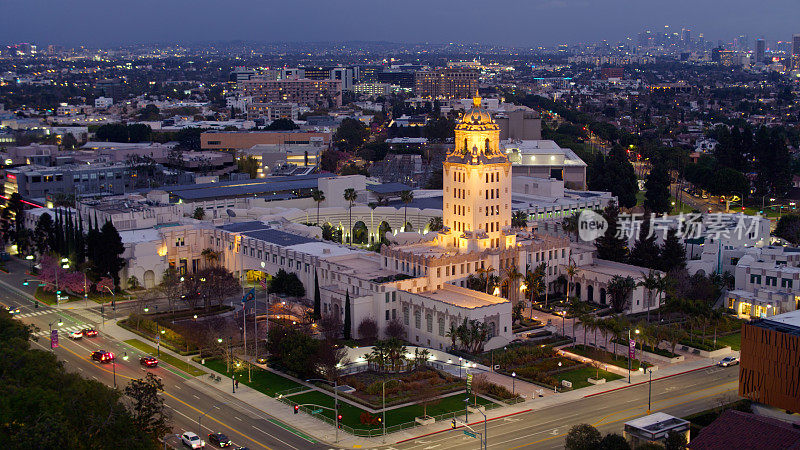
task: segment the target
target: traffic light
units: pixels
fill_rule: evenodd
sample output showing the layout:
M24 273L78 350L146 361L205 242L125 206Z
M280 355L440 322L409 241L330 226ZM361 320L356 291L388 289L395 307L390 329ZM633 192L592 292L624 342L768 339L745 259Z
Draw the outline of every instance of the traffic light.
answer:
M383 418L379 417L378 416L377 421L379 424L382 423L382 419Z
M294 414L298 414L299 410L299 405L295 405L294 408Z
M451 424L452 429L456 429L457 426L456 421L455 419L452 419Z
M21 283L25 286L28 286L29 285L29 281L28 279L24 279L23 283Z
M342 427L342 416L340 413L337 417L338 427L340 430Z

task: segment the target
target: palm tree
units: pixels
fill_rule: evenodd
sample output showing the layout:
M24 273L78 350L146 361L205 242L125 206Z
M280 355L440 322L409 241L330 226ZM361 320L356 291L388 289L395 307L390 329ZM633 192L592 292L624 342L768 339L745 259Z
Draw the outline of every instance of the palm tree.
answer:
M352 243L352 208L354 203L357 199L358 195L354 188L346 188L343 194L344 199L349 202L349 220L348 237L349 235L348 243Z
M458 338L458 327L454 325L456 324L452 322L451 321L450 326L450 327L445 336L451 339L452 347L451 347L454 351L456 348L456 342Z
M488 295L491 275L494 271L495 269L491 265L486 268L482 267L476 269L476 273L477 271L482 280L483 279L485 275L486 285L486 292Z
M533 318L533 306L534 299L538 297L544 289L544 283L541 275L537 271L533 271L527 270L525 277L526 289L530 297L531 307L531 321Z
M505 269L504 274L504 280L507 286L508 290L508 295L509 299L513 301L518 299L518 291L517 286L520 279L524 278L523 274L518 271L516 265L511 265Z
M220 256L219 252L217 252L210 248L206 248L200 253L205 260L207 264L215 264L219 262Z
M608 336L612 330L610 324L610 317L605 319L601 319L597 320L596 325L597 329L604 338L604 347L607 348L608 340Z
M527 221L528 215L525 211L517 210L512 213L511 223L512 227L517 228L527 228Z
M401 192L400 196L400 200L404 203L404 218L403 231L406 231L407 223L407 210L408 204L412 202L414 198L412 191L405 190Z
M566 296L568 300L570 297L570 292L573 278L577 273L577 266L571 262L566 266L565 271L568 279Z
M312 196L313 200L317 203L317 219L316 224L319 225L320 207L321 202L325 201L325 197L324 192L318 189L317 189L312 192Z
M572 323L573 339L577 338L576 337L575 330L576 323L579 318L587 312L586 304L577 299L573 299L568 302L566 310L564 313L572 317Z
M656 294L655 298L659 298L660 294L659 290L664 286L664 277L658 272L651 269L647 275L642 272L642 280L637 283L637 286L643 287L648 293L648 300L645 304L647 311L647 322L649 322L650 309L652 305L654 297L654 291Z
M625 309L629 300L629 297L637 285L631 276L622 277L616 274L607 285L607 292L611 298L613 309L618 313L622 313Z
M584 347L588 346L587 345L587 336L589 332L595 325L595 320L593 316L589 314L583 314L577 319L579 319L584 330ZM573 336L575 336L575 320L573 320Z
M572 239L572 234L574 233L576 242L578 241L579 223L578 219L579 215L578 213L573 214L573 215L566 217L562 220L562 229L569 234L570 241Z
M431 231L441 231L443 228L443 219L444 218L436 216L438 217L432 217L429 221L428 226L428 230Z

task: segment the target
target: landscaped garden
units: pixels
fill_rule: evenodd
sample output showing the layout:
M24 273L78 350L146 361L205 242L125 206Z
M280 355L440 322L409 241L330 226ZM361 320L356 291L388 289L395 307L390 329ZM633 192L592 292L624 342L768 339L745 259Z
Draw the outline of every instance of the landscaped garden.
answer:
M293 389L302 387L302 385L288 378L256 366L252 366L250 376L251 381L248 381L246 364L242 363L237 366L235 362L229 366L227 362L223 359L217 358L206 358L203 365L208 368L218 373L229 377L235 374L240 383L248 386L271 397L275 397L277 393Z
M610 352L596 347L586 346L578 343L577 345L565 348L563 350L577 355L592 359L599 362L616 366L627 369L628 367L628 358L624 356L616 354ZM633 359L631 362L631 370L638 370L641 364L638 359Z

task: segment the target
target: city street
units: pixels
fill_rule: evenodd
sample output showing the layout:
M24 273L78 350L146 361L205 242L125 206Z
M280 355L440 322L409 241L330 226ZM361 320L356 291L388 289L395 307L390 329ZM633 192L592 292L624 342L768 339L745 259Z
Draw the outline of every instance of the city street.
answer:
M157 368L145 369L139 364L139 359L144 353L104 334L102 325L85 318L81 310L58 310L41 304L37 310L23 289L10 286L8 274L1 274L0 279L0 302L8 306L20 309L19 319L38 328L37 340L32 346L50 351L49 326L65 331L59 333L59 347L54 350L59 359L64 361L68 370L78 372L83 376L113 386L115 378L117 386L121 389L132 379L142 378L146 369L160 377L164 385L164 398L172 417L173 432L193 431L205 439L210 432L218 431L227 434L236 445L266 449L302 449L323 447L317 440L296 430L266 413L236 399L234 395L209 387L178 370L162 363ZM90 352L100 349L110 351L116 355L116 364L100 364L90 359ZM67 331L76 330L92 326L100 332L97 337L72 340L67 336ZM171 437L167 443L173 442L177 445L177 439ZM63 325L57 326L59 320L63 321ZM122 360L127 352L128 360Z
M573 402L493 420L487 424L488 447L497 449L542 448L563 448L565 435L571 426L582 423L592 424L603 433L615 432L621 434L624 422L646 414L648 405L648 382L630 387L577 400ZM728 368L712 367L652 382L652 411L659 411L678 416L683 416L717 406L720 399L735 399L738 385L738 367ZM464 434L464 427L399 443L393 447L401 449L430 449L443 450L461 448L475 448L478 444L477 440ZM483 422L470 422L470 426L477 432L483 433Z

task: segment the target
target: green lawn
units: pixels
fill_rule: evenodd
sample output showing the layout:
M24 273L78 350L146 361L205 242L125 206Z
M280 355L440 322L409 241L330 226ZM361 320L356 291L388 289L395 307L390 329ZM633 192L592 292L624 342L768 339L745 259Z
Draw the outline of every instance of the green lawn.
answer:
M208 373L186 362L166 353L161 353L158 357L159 361L163 362L183 371L192 376L199 376ZM143 342L137 339L130 339L123 342L141 351L153 356L157 356L157 348Z
M584 347L584 346L581 344L566 348L564 350L575 354L620 367L627 369L628 367L628 358L621 355L617 355L605 350L595 348L591 346ZM640 364L639 360L635 359L631 361L631 370L638 370ZM613 344L609 343L609 348L613 348Z
M724 336L719 336L717 339L717 343L720 344L730 346L732 350L739 351L741 347L741 332Z
M247 370L238 370L239 375L237 377L240 382L269 396L274 397L276 393L290 389L302 386L302 385L290 379L266 370L253 366L251 372L251 378L252 382L247 382ZM225 361L218 359L206 359L204 366L223 375L230 376L230 373L226 372L227 367Z
M57 301L55 292L46 291L41 287L37 287L34 296L38 300L49 305L56 305ZM78 297L70 295L63 291L62 292L62 299L59 304L64 304L70 302L81 300L83 300L83 297ZM36 280L31 280L30 283L33 284ZM69 299L63 299L66 295Z
M587 378L595 378L598 370L593 367L583 367L574 370L557 374L553 376L560 381L566 380L572 383L572 389L578 389L592 385L587 380ZM605 378L607 382L622 378L622 376L617 374L600 369L599 374L599 378Z
M386 426L392 426L414 421L415 417L423 416L423 404L416 404L398 408L386 410ZM465 409L465 394L456 394L441 399L437 404L431 403L427 406L427 415L435 416ZM360 423L360 416L365 410L340 401L339 405L343 424L354 429L374 429L381 427L377 425L373 426ZM324 393L317 391L287 396L287 398L298 404L310 404L334 408L334 398ZM321 414L333 420L335 412L324 409ZM477 402L482 405L492 403L478 396Z

